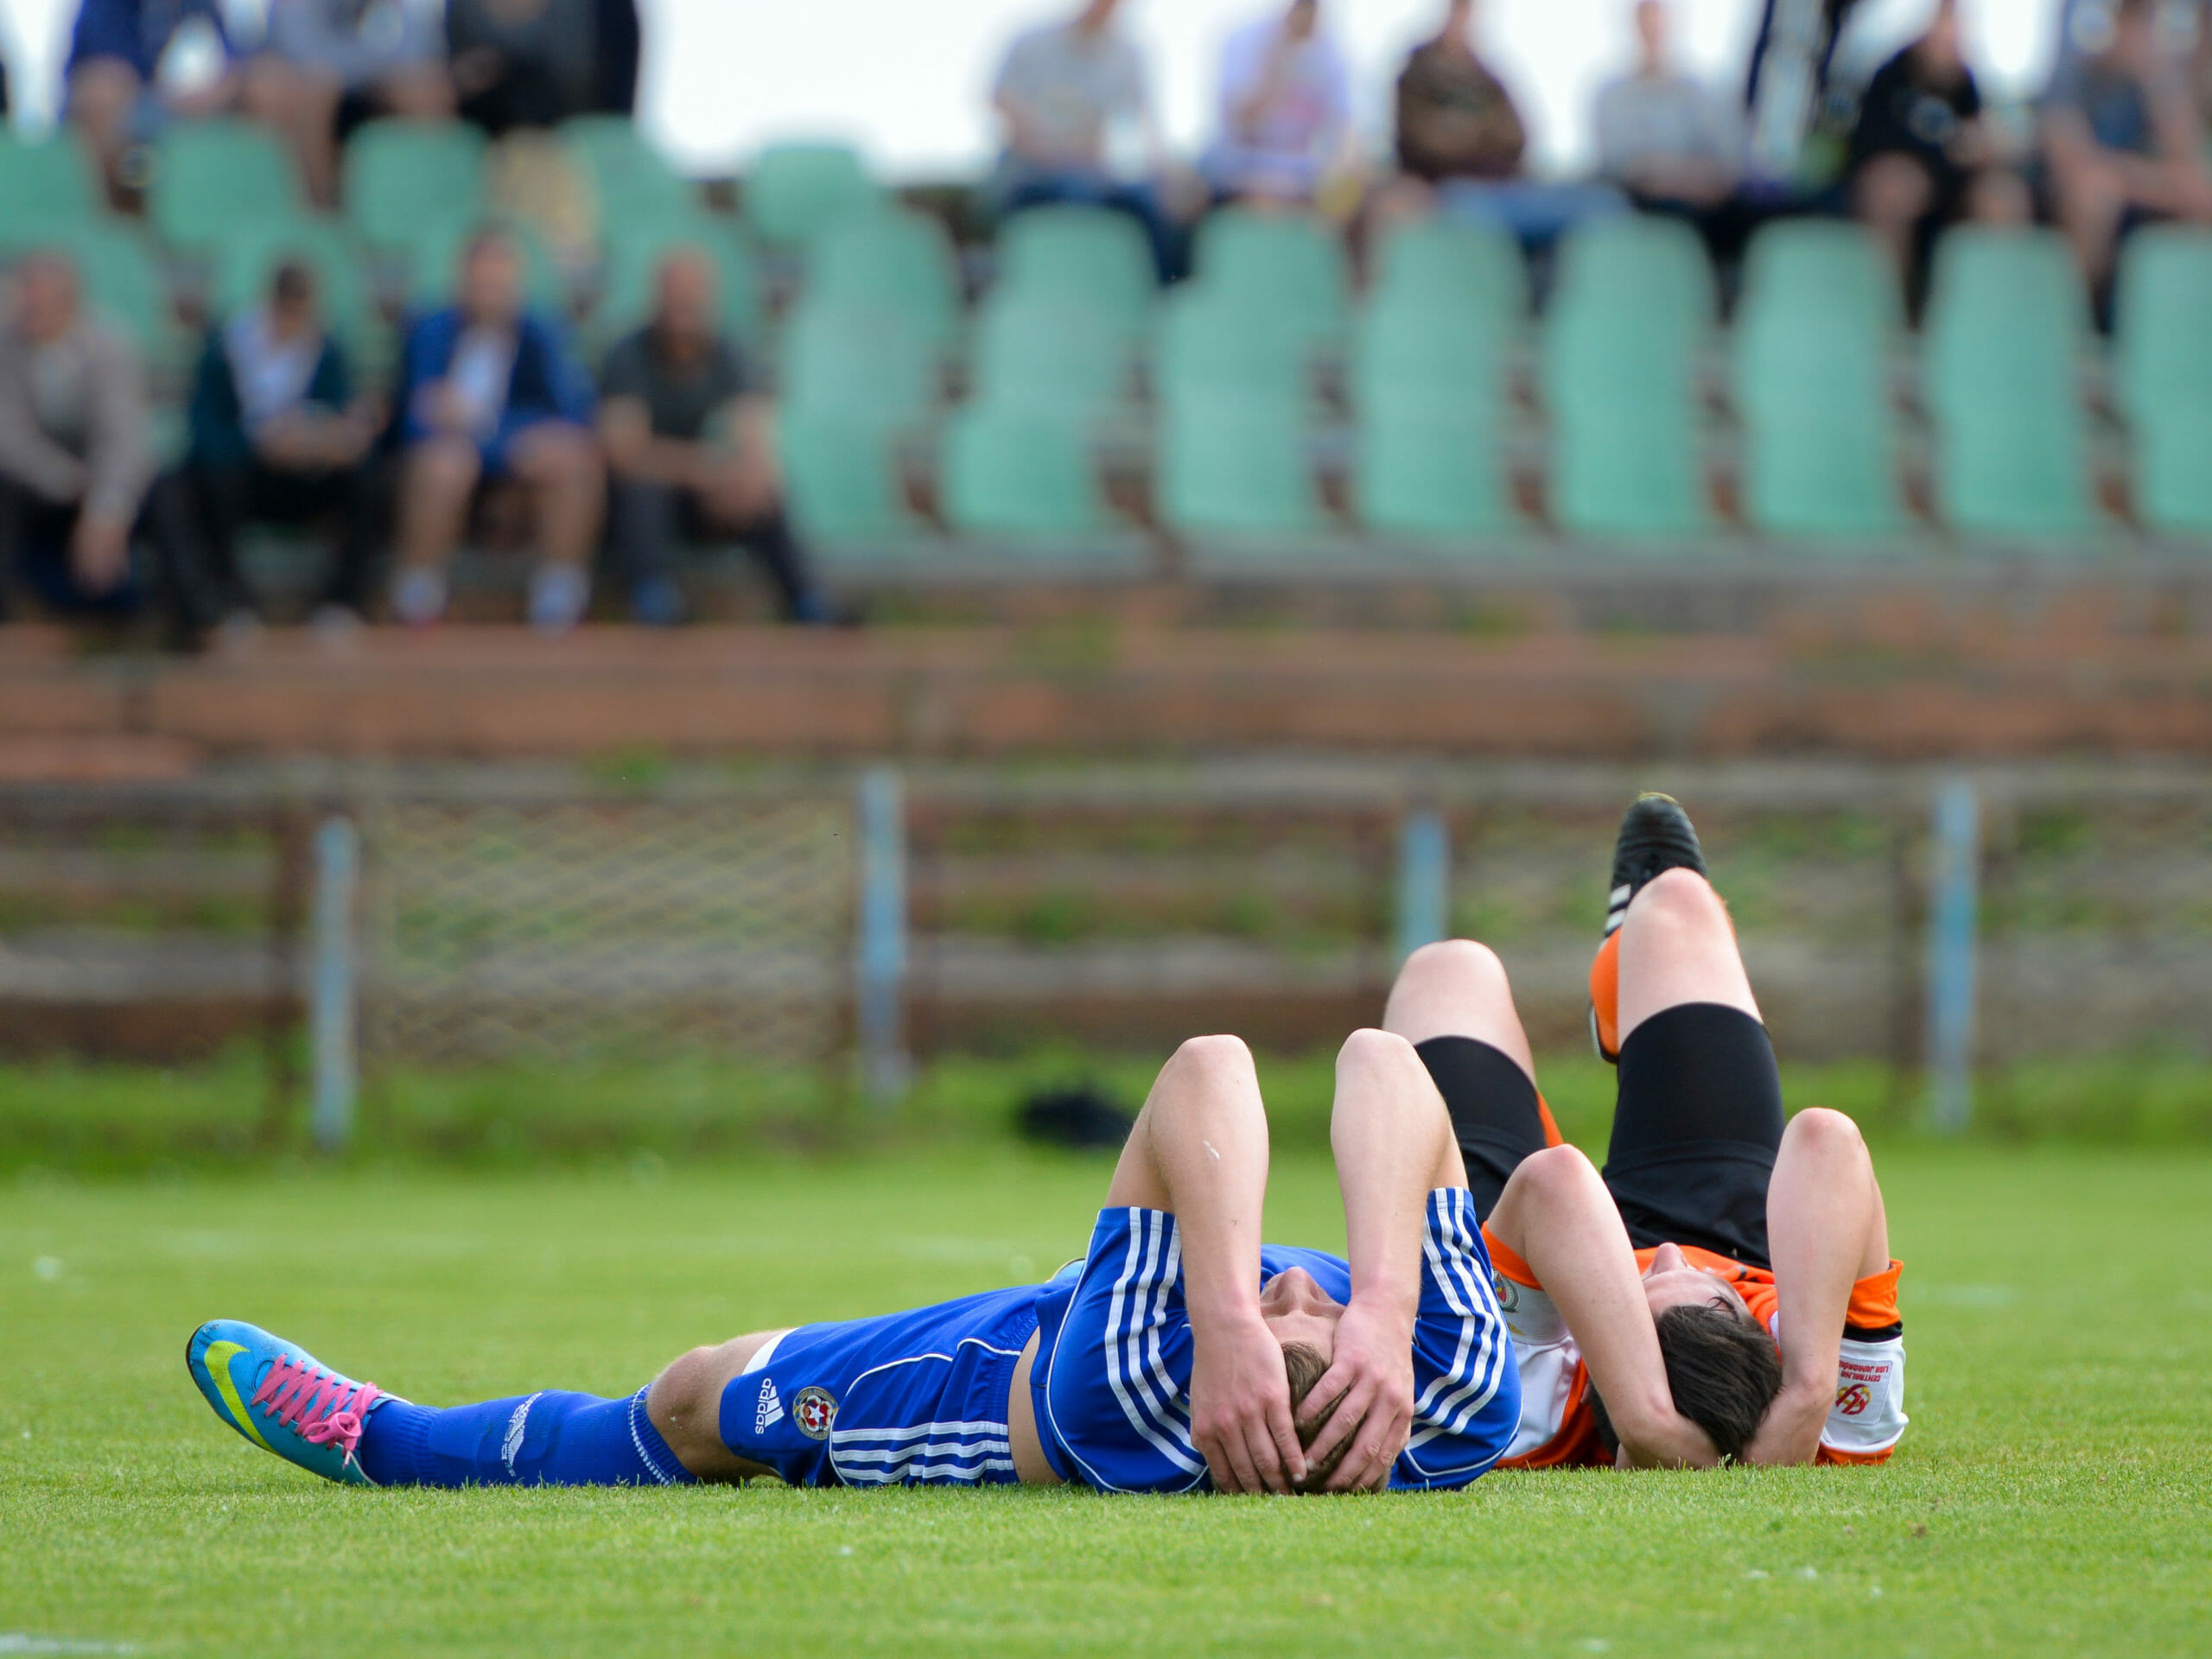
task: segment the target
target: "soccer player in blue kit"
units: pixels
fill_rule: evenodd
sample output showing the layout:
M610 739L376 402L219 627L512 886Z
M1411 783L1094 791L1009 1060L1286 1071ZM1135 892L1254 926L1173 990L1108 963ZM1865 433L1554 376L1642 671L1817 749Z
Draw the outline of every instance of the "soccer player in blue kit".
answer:
M1340 1051L1332 1130L1349 1255L1265 1245L1259 1236L1268 1173L1268 1128L1250 1054L1235 1037L1189 1040L1161 1071L1119 1160L1085 1256L1051 1281L872 1319L754 1333L684 1354L635 1395L613 1398L550 1391L436 1410L330 1371L297 1346L240 1321L203 1325L188 1344L188 1368L216 1414L249 1440L327 1478L354 1484L663 1484L775 1475L795 1484L1080 1483L1102 1491L1268 1492L1460 1487L1489 1471L1510 1444L1521 1414L1518 1372L1449 1114L1420 1056L1402 1036L1365 1029Z

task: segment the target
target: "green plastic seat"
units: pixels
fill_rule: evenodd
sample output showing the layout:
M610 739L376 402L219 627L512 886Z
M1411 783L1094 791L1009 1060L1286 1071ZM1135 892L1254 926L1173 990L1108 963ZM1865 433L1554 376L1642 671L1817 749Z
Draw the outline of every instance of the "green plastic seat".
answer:
M1164 399L1187 393L1230 392L1285 404L1302 414L1308 397L1308 358L1302 339L1280 314L1259 314L1226 302L1200 283L1180 288L1166 303L1153 367L1158 395Z
M2059 536L2081 532L2094 525L2078 359L2089 315L2082 281L2067 245L2055 232L1969 226L1950 232L1938 249L1923 340L1925 398L1935 426L1937 497L1947 521L1961 531Z
M1306 448L1307 397L1300 336L1279 314L1257 324L1203 283L1189 284L1169 301L1156 366L1158 403L1155 467L1160 510L1166 521L1183 531L1244 536L1307 533L1321 522Z
M697 194L691 182L677 171L630 118L611 114L595 114L573 118L560 127L560 137L593 188L603 235L612 243L632 223L698 207Z
M398 251L412 248L427 226L440 226L479 215L483 210L483 176L486 142L480 129L458 122L381 119L367 123L349 140L344 160L344 189L346 214L363 242L372 248Z
M1074 410L978 404L964 410L949 424L942 459L944 507L956 528L969 533L1051 537L1098 534L1110 525L1085 423Z
M830 143L788 143L764 148L743 183L743 213L756 238L765 246L779 252L802 252L820 234L849 213L876 205L880 194L856 150L846 145Z
M1129 356L1124 338L1092 309L1001 289L995 290L982 307L976 327L971 371L976 400L1003 410L1065 410L1084 418L1124 400Z
M226 242L218 251L213 292L217 321L265 297L278 264L290 259L302 262L315 272L322 315L327 329L353 353L356 367L381 358L382 349L359 247L346 227L336 220L303 217L286 223L255 223Z
M1091 313L1106 325L1133 339L1147 327L1158 291L1153 259L1141 228L1129 216L1095 207L1059 204L1026 210L1014 216L997 237L995 295Z
M805 266L807 293L830 303L887 312L900 316L919 338L940 351L949 346L959 325L962 302L961 283L950 238L938 220L910 210L888 207L849 214L817 238Z
M2157 226L2137 232L2126 244L2120 265L2113 386L2131 429L2135 502L2139 518L2153 529L2201 536L2212 533L2212 234L2178 226Z
M41 142L25 142L0 125L0 225L27 229L79 224L100 216L105 208L96 169L80 137L73 128L63 127Z
M1529 306L1527 267L1521 249L1510 233L1495 225L1438 218L1404 223L1383 242L1372 302L1420 304L1442 308L1465 309L1509 332L1525 326Z
M222 241L256 220L287 220L304 211L293 159L278 138L264 128L234 119L178 123L168 129L160 142L149 200L149 217L161 238L170 246L196 253L212 253Z
M1733 391L1745 431L1744 503L1747 518L1759 529L1782 535L1826 537L1891 535L1904 522L1886 375L1890 353L1902 321L1901 300L1890 264L1860 226L1836 221L1807 220L1777 224L1761 232L1751 247L1734 332Z
M11 257L38 250L49 250L67 256L76 269L84 296L105 321L145 352L155 366L175 366L185 347L161 263L142 232L124 220L105 217L60 226L37 226L11 222L0 224L0 255Z
M905 499L898 463L899 442L931 410L937 391L934 353L898 314L836 303L810 294L785 329L779 436L787 491L794 518L806 534L830 543L880 541L906 536L918 527Z
M1713 276L1701 244L1688 227L1670 219L1624 218L1586 224L1566 238L1541 347L1541 378L1552 416L1551 493L1554 517L1568 530L1602 536L1665 537L1695 533L1708 525L1698 435L1697 364L1715 319Z
M1469 305L1466 292L1456 283L1435 291L1416 283L1378 289L1356 329L1351 364L1352 399L1357 416L1353 473L1362 519L1373 529L1419 536L1481 535L1509 529L1514 522L1500 450L1506 323L1496 310Z
M542 239L529 225L516 221L488 220L480 215L467 215L426 227L410 251L406 307L414 311L435 310L453 303L462 251L480 229L498 228L521 249L524 265L526 301L531 308L550 315L566 315L566 286L557 265Z
M653 312L659 267L670 254L682 248L704 252L716 269L724 327L742 343L757 344L766 328L758 262L736 221L694 208L645 220L608 246L606 289L595 318L595 334L610 341L642 327Z
M1348 284L1343 248L1333 236L1309 218L1230 207L1213 214L1199 226L1195 270L1199 283L1241 312L1287 328L1311 346L1332 345L1342 336L1346 320Z

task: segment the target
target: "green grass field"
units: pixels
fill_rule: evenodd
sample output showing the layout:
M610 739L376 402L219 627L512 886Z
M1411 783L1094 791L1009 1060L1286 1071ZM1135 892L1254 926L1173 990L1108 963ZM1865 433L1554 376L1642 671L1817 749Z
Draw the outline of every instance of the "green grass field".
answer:
M1081 1248L1107 1166L982 1142L963 1152L685 1166L651 1159L570 1171L220 1173L87 1185L28 1171L0 1200L0 1651L235 1654L1385 1651L1399 1654L2202 1654L2212 1635L2212 1154L2199 1150L1890 1147L1878 1151L1905 1281L1913 1427L1897 1459L1880 1470L1492 1475L1462 1494L1290 1500L1105 1498L1069 1491L365 1491L327 1487L247 1446L206 1411L181 1364L188 1331L211 1314L252 1318L399 1393L439 1403L555 1386L626 1392L683 1347L760 1326L852 1315L1039 1276ZM1340 1243L1326 1164L1299 1150L1277 1156L1271 1236Z

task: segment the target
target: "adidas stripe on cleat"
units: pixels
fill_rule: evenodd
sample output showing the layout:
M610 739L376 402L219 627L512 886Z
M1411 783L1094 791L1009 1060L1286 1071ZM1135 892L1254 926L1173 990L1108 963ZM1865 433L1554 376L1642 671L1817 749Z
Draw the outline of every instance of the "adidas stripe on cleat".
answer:
M217 1415L246 1440L326 1479L349 1484L372 1485L355 1455L369 1412L387 1397L375 1385L353 1382L324 1367L302 1349L247 1323L219 1319L200 1326L188 1344L187 1363L193 1379Z
M1641 794L1626 812L1616 837L1607 911L1599 949L1590 974L1590 1017L1592 1044L1600 1058L1610 1063L1618 1062L1618 935L1637 893L1666 870L1685 867L1703 876L1707 871L1695 830L1681 804L1666 794L1652 791Z

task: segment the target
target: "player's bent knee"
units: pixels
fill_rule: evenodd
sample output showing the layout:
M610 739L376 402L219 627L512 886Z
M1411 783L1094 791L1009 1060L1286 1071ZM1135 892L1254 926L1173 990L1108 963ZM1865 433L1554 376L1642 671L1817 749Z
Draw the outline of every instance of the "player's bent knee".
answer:
M1694 870L1679 867L1661 873L1637 892L1630 914L1647 921L1662 919L1687 925L1698 925L1715 922L1726 926L1726 908L1708 880Z
M1408 958L1399 975L1400 983L1456 991L1462 995L1476 995L1504 986L1507 977L1502 961L1491 947L1469 938L1439 941L1418 948Z
M1863 1135L1853 1120L1845 1114L1830 1109L1808 1108L1794 1115L1785 1130L1785 1141L1844 1152L1855 1151L1864 1147Z

